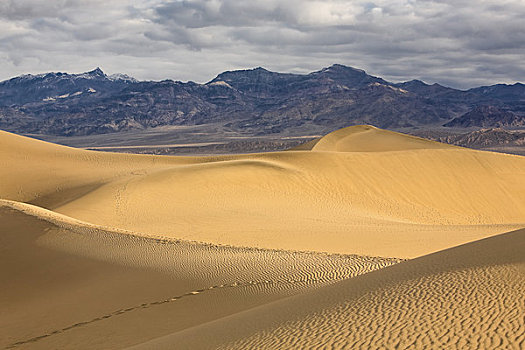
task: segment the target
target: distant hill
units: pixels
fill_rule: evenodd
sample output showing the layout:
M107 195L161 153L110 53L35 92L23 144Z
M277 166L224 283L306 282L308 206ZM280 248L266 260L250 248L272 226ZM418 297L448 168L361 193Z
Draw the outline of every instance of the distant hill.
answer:
M431 130L423 130L415 131L413 134L433 140L454 145L482 150L491 151L521 155L525 155L525 130L507 130L500 128L487 128L468 132L463 132L457 133L440 130L435 131Z
M397 129L409 127L446 126L522 126L525 113L525 84L487 86L463 91L435 84L430 85L418 80L401 83L392 83L358 69L337 64L308 74L293 74L272 72L262 68L223 72L206 84L168 80L160 81L139 81L122 74L108 76L99 68L82 74L52 73L36 75L24 75L0 82L0 128L11 132L69 136L99 134L169 125L196 125L218 123L231 130L239 130L256 135L277 134L287 129L300 127L304 130L333 130L350 125L372 124L382 128ZM491 106L505 113L489 113L491 122L473 116L484 113L483 106Z
M525 127L525 116L516 114L507 110L503 110L493 106L479 106L461 116L445 124L446 127L521 127Z

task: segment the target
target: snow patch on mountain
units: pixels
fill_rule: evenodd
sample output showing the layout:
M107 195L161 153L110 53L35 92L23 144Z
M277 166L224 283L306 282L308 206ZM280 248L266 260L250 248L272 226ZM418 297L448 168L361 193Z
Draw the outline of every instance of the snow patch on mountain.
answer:
M226 82L221 80L217 80L219 81L215 81L207 84L209 86L224 86L230 88L232 88L233 87Z
M376 82L369 84L369 86L374 86L379 87L388 88L394 91L404 93L408 93L408 91L401 88L399 88L389 85L383 84Z
M109 80L116 81L124 81L134 83L138 82L138 80L126 74L118 73L114 74L113 74L107 77Z

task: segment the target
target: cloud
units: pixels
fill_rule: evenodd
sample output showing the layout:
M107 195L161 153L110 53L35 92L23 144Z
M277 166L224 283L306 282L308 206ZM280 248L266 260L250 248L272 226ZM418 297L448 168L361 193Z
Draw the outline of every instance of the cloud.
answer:
M273 70L293 72L306 72L336 63L354 66L394 81L408 80L416 78L463 88L484 84L525 80L525 26L521 23L525 15L525 5L522 0L353 0L287 0L111 0L59 0L48 2L37 0L3 0L0 7L0 80L28 72L59 71L83 72L99 65L109 73L123 72L141 79L164 79L206 81L225 70L262 66Z

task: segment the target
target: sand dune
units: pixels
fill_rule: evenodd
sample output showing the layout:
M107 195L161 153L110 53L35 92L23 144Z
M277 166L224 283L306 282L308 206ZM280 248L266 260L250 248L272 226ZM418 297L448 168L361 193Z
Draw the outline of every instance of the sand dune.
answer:
M160 238L134 236L128 232L113 232L35 207L3 200L0 204L0 264L3 287L0 292L0 347L41 349L60 348L90 349L97 348L117 348L141 342L237 312L290 295L371 271L398 262L394 259L262 250L205 245L182 241L173 241Z
M298 296L285 299L142 344L129 350L170 349L176 344L181 349L306 349L330 348L353 349L420 349L424 348L445 349L459 348L478 349L523 349L525 345L525 254L525 230L518 230L405 262Z
M302 147L302 149L308 149L314 151L356 152L378 152L423 149L448 149L457 147L451 145L432 141L410 135L401 134L367 125L360 125L337 130L329 134Z
M336 347L365 348L384 346L419 347L423 342L461 347L463 341L490 346L500 340L508 348L523 346L523 259L523 231L496 236L525 226L525 157L463 149L366 126L346 128L287 152L199 157L163 157L85 151L46 143L0 131L0 269L3 286L0 292L0 346L8 348L54 349L59 348L123 348L139 344L146 348L166 347L191 348L311 348L326 342ZM437 329L426 338L422 336L432 323ZM419 258L383 269L406 258ZM495 317L483 310L497 310Z
M0 134L0 198L32 203L87 222L144 233L221 244L278 249L318 251L379 256L414 257L523 226L525 207L525 159L520 157L468 150L367 127L351 127L330 134L318 142L315 150L211 157L162 157L116 154L75 150L4 133ZM348 150L380 147L382 138L387 139L384 144L404 151L357 152Z

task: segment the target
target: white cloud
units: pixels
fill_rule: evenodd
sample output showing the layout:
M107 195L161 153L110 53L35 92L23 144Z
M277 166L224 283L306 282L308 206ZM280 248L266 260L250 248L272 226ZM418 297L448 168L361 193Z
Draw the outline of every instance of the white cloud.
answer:
M223 70L261 66L280 71L307 72L335 63L355 66L392 80L424 79L460 87L525 80L525 26L521 23L525 17L525 3L520 0L353 0L287 0L131 0L59 0L48 2L37 0L2 0L0 7L0 80L28 72L58 71L80 72L99 66L111 73L122 72L144 79L170 78L182 80L207 81Z

